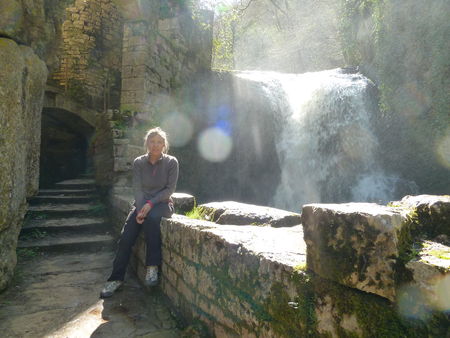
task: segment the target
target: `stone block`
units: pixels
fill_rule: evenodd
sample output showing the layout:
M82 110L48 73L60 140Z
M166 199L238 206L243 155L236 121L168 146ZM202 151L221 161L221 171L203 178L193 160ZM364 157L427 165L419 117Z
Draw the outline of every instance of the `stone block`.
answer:
M413 293L413 298L420 294L419 298L423 300L423 305L431 311L448 311L450 308L450 298L447 296L450 295L450 247L442 244L426 240L420 242L417 256L405 265L408 270L412 272L412 280L404 287L399 291L400 303L410 294ZM408 315L413 315L413 312Z
M130 159L122 157L114 157L114 171L117 172L125 172L130 170L132 166L132 162Z
M300 224L301 220L300 214L293 213L288 211L267 207L229 201L225 202L214 202L201 205L207 212L207 213L212 215L215 222L219 224L246 225L268 225L274 227L286 227Z
M124 144L115 144L113 148L114 157L122 157L126 156L128 148L128 146Z
M195 200L194 196L191 195L186 193L181 193L175 192L172 196L174 203L175 212L181 214L183 214L193 209L195 205Z
M195 304L196 294L197 294L193 288L185 283L183 280L184 279L179 278L178 280L177 289L180 295L181 294L189 303L194 304Z
M400 202L391 202L394 205L411 209L414 209L417 214L419 228L418 231L425 233L430 237L433 237L443 235L450 237L450 196L448 195L443 196L429 195L419 195L417 196L405 196Z
M144 83L145 81L143 77L134 77L132 78L123 78L122 81L122 86L123 90L130 91L138 91L144 89Z
M374 293L393 301L396 293L396 272L394 267L401 252L401 246L400 233L405 223L406 218L401 209L366 203L350 203L346 204L311 204L303 206L302 219L305 241L307 245L307 267L321 276L335 281L344 285L368 292Z
M198 273L198 285L197 289L200 294L211 300L214 300L216 296L217 288L216 282L213 277L212 275L208 274L205 270L201 269Z

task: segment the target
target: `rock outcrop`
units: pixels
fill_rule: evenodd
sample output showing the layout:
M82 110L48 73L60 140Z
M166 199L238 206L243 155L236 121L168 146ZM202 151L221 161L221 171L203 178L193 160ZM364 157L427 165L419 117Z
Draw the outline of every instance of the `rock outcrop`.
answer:
M38 186L40 142L40 128L44 89L44 85L47 77L47 69L45 64L29 47L20 46L10 39L0 38L0 175L1 179L0 186L0 258L0 290L5 287L12 275L16 260L15 250L22 219L26 210L26 198L37 192Z

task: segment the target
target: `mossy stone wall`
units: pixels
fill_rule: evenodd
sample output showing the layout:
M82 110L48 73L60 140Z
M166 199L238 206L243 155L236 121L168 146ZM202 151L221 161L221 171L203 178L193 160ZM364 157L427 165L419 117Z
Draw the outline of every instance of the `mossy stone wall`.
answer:
M44 86L47 75L47 69L43 61L28 47L19 45L11 39L0 38L0 178L0 290L4 289L12 276L16 261L16 252L17 238L26 208L26 198L36 193L38 188L41 111L43 103Z

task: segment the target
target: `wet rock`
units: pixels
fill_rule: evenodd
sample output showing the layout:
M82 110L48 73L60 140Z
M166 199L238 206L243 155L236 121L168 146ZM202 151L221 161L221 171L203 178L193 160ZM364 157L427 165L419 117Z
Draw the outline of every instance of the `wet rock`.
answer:
M274 227L287 227L300 224L301 220L300 214L273 208L229 201L225 202L215 202L204 204L200 206L205 210L207 214L211 215L213 221L219 224L246 225L266 225Z

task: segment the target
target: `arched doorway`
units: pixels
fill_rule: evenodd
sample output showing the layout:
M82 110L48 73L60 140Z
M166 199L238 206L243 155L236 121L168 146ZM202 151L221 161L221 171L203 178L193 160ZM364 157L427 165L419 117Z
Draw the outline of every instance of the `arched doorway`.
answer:
M89 145L95 129L87 122L72 112L59 108L44 108L42 115L41 149L40 160L40 188L46 188L59 181L77 177L83 174L89 173L92 169L92 164L88 156Z

